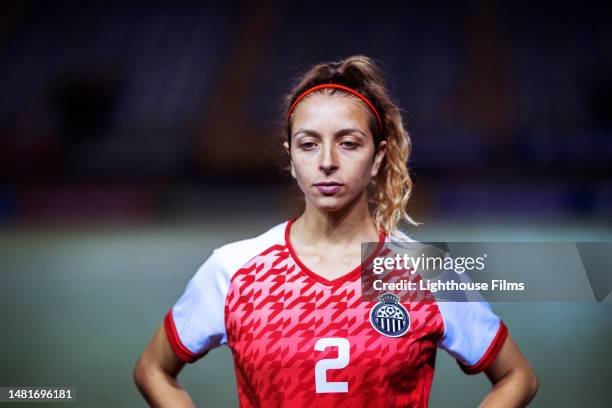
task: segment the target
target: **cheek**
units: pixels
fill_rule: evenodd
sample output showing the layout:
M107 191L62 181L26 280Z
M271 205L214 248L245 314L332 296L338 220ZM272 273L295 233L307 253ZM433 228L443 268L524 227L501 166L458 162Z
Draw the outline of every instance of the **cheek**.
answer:
M357 159L354 159L348 162L347 169L352 180L359 182L359 184L367 184L369 180L373 166L372 161L368 155L367 157L361 157Z
M295 155L292 164L293 162L293 168L295 172L298 176L302 174L303 172L304 165L304 161L300 158L295 158Z
M309 168L310 165L309 160L298 156L294 156L293 165L292 167L295 179L296 179L299 185L301 185L308 180L309 176L311 172Z

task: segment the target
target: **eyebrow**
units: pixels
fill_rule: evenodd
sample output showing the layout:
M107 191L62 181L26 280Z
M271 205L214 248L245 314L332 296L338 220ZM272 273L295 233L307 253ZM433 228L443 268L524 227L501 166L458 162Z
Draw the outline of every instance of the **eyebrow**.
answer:
M337 131L335 134L336 137L340 137L349 134L354 133L358 133L367 138L367 136L364 132L359 129L355 128L347 128ZM310 129L300 128L295 132L293 136L295 137L299 134L302 133L316 137L320 138L321 134L314 130Z

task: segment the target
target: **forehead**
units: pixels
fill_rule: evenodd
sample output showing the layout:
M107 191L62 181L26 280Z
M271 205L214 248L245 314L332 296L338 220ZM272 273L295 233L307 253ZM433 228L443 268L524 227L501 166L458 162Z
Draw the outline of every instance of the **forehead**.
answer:
M299 124L300 127L347 126L357 127L365 132L368 131L370 120L368 109L361 101L354 97L343 94L331 94L315 93L307 97L296 106L293 116L293 127Z

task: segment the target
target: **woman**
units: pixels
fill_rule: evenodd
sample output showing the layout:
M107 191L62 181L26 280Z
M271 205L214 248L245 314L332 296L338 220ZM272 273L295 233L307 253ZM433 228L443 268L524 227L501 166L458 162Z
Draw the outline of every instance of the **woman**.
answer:
M226 344L232 349L241 406L427 406L437 346L450 352L468 374L484 371L493 384L482 406L525 406L538 389L535 374L499 319L486 304L474 302L457 303L447 302L401 302L391 295L377 303L361 299L361 242L378 242L377 253L386 241L410 240L396 228L401 221L413 222L404 210L413 186L406 166L411 144L396 105L390 100L378 68L368 57L354 56L339 62L316 65L305 74L287 97L287 139L284 143L290 161L291 173L305 196L305 210L297 219L279 224L258 237L225 245L215 250L193 277L137 363L134 374L136 384L149 403L156 406L193 406L191 399L176 379L184 364L194 362L215 347ZM376 325L371 312L381 305L393 306L408 323L394 331Z

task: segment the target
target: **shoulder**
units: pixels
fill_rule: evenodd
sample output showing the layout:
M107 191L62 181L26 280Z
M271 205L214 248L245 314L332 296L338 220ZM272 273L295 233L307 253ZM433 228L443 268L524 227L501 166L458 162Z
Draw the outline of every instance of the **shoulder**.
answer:
M437 258L444 258L449 255L447 245L442 242L422 242L414 239L404 231L398 229L392 233L388 234L386 238L386 247L391 250L403 254L415 256L425 256Z
M413 243L418 242L413 239L405 232L401 230L398 229L393 232L389 233L387 236L387 241L391 242L402 243Z
M217 248L213 252L211 256L215 264L222 267L229 275L231 275L250 260L254 257L271 248L284 245L285 239L285 232L287 220L270 228L266 231L259 235L251 238L228 243Z
M412 238L405 232L398 229L386 235L385 244L386 248L396 252L400 252L409 253L417 249L420 243Z

